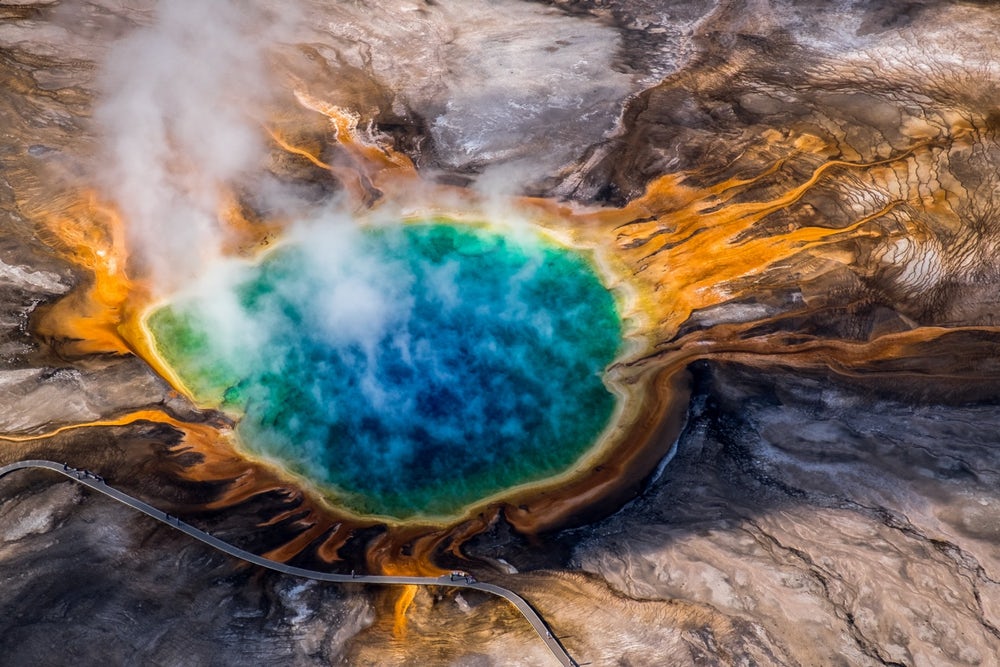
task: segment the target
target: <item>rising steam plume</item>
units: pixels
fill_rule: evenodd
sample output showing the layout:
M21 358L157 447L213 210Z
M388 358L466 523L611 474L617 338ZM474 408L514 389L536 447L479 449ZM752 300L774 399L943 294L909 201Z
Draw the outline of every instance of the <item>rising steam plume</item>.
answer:
M244 2L181 0L157 4L152 23L134 31L112 47L100 79L101 96L93 114L103 146L95 175L101 191L115 204L126 221L132 258L141 272L148 272L157 288L169 290L185 284L221 252L224 234L218 217L238 187L259 167L267 151L260 127L274 91L267 66L267 48L278 33L277 24L266 20L262 12Z

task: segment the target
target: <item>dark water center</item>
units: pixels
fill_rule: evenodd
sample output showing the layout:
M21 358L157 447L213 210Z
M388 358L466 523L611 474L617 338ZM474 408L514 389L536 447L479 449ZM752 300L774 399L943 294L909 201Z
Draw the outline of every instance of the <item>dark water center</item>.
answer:
M284 245L256 264L240 268L226 283L179 299L153 313L147 321L159 351L197 398L241 414L237 432L247 448L324 487L335 502L357 512L398 517L454 515L467 505L517 485L554 476L569 469L605 430L617 402L601 379L621 345L621 323L613 300L584 256L530 233L506 234L470 226L423 222L355 233L349 239L302 241Z

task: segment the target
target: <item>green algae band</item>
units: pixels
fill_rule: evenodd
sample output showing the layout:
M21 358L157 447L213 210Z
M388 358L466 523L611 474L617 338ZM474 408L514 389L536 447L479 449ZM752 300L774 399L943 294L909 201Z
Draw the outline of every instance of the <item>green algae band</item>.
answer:
M503 490L563 473L590 448L606 426L616 403L601 377L621 345L621 324L612 298L583 256L530 234L506 235L478 228L436 224L413 224L362 232L313 234L275 250L257 265L240 267L226 280L158 310L147 320L161 354L198 398L241 414L238 431L246 447L325 487L336 501L356 512L397 517L454 515L466 506Z

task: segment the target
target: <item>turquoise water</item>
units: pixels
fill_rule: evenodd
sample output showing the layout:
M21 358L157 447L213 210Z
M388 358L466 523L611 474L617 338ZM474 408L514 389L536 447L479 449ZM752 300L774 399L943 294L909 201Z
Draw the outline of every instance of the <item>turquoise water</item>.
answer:
M400 517L453 514L469 504L515 485L550 477L567 469L590 447L606 426L616 402L601 380L605 368L615 357L621 341L621 324L614 301L583 256L530 234L507 235L467 226L425 223L365 231L349 238L285 245L254 266L244 268L214 293L186 297L154 312L148 321L160 352L198 398L242 414L237 430L245 446L328 489L337 502L357 512Z

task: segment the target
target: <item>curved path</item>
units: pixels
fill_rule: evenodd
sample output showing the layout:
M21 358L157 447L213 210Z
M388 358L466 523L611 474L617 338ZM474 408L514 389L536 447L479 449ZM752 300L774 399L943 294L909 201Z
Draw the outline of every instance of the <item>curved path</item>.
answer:
M16 470L36 468L50 469L135 509L222 552L259 566L294 576L329 582L433 586L444 586L479 590L502 597L515 606L531 625L562 665L578 667L578 663L573 660L536 611L521 597L511 590L492 584L477 581L469 575L456 573L435 577L335 574L301 568L265 558L234 546L184 522L177 518L106 484L103 477L92 472L45 460L26 460L0 467L0 478Z

